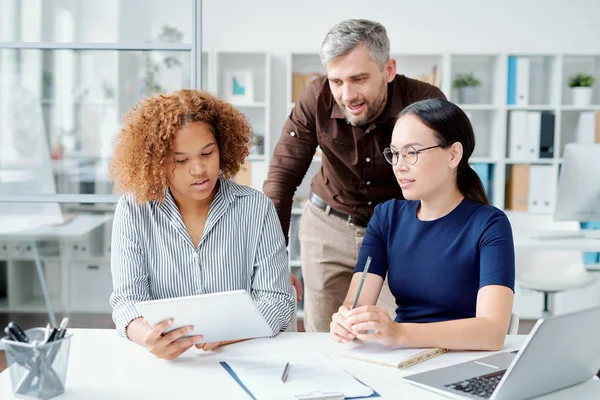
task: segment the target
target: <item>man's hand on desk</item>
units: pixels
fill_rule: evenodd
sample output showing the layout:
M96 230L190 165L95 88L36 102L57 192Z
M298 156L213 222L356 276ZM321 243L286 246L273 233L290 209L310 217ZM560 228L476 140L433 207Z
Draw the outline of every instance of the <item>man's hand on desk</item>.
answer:
M148 348L150 352L159 358L169 360L175 359L194 345L202 340L202 336L182 337L186 334L192 331L192 327L188 326L179 328L163 335L164 331L172 324L172 320L165 320L146 331L145 335L142 337L141 344ZM136 341L129 332L129 328L139 329L134 324L144 324L148 328L149 326L141 317L132 322L128 328L128 333L131 339Z

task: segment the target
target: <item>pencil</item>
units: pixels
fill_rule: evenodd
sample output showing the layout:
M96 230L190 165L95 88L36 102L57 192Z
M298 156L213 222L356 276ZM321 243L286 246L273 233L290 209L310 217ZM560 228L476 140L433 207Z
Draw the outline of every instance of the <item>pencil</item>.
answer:
M363 286L365 279L366 276L368 272L371 261L371 256L368 256L363 272L359 286L354 300L352 304L351 309L354 309L356 306Z

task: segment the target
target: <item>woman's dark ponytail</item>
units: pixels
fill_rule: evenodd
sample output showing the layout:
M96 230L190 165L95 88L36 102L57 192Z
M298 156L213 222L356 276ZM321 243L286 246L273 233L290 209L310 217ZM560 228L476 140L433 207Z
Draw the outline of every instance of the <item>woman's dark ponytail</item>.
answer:
M459 190L464 196L473 201L485 205L490 205L490 202L486 193L482 182L478 174L471 167L468 163L461 163L461 164L457 170L457 185Z
M418 117L423 123L434 131L437 137L437 142L445 148L456 142L462 143L463 155L457 170L457 185L460 192L466 197L475 202L486 205L490 204L481 180L477 174L470 166L468 161L475 148L475 138L472 125L468 117L461 108L451 102L444 99L434 98L414 102L401 111L399 117L409 114Z

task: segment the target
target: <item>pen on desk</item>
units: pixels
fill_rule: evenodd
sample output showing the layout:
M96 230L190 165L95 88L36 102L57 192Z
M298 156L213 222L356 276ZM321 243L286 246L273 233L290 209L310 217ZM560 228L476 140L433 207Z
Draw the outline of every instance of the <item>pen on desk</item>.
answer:
M285 383L288 377L290 367L290 363L288 361L285 366L284 370L281 377L281 381Z
M366 276L368 272L371 261L371 256L368 256L359 285L358 289L351 307L352 310L356 307Z

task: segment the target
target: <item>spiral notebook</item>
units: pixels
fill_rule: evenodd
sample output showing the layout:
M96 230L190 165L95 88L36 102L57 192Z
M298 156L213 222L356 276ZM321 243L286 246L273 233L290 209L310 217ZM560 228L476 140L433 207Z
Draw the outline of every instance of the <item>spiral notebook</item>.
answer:
M386 366L403 369L422 362L442 354L448 351L448 349L440 348L410 348L398 346L388 346L376 342L372 343L365 343L344 352L341 355L345 357L381 365Z

